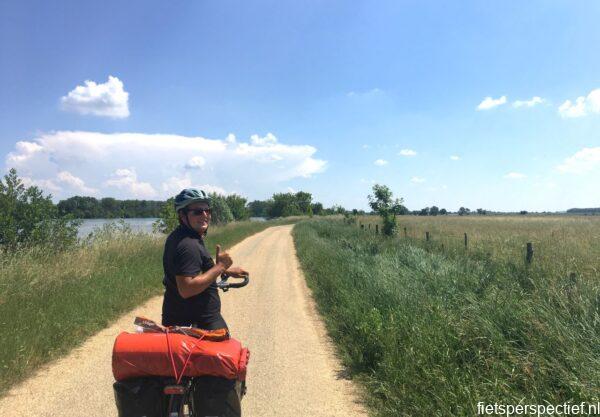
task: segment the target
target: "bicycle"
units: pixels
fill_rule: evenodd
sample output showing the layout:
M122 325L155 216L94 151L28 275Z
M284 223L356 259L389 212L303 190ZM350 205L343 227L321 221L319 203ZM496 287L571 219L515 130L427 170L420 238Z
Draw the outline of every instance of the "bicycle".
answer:
M114 385L115 397L120 417L241 417L241 400L246 393L245 372L248 354L239 341L230 338L225 330L220 333L185 327L165 328L148 319L137 317L135 323L141 332L147 335L123 333L118 336L113 351L113 373L117 381ZM203 352L212 349L213 355L227 357L240 357L239 370L244 372L240 375L223 373L217 369L213 374L229 376L214 376L200 372L193 376L186 376L186 369L194 371L195 362L190 360L197 346L202 344ZM162 346L160 372L152 373L154 362L135 356L137 352L144 352L149 340L153 347ZM249 275L243 276L241 282L229 282L229 275L223 274L220 281L215 285L223 291L246 286L249 281ZM182 341L185 346L184 353L179 348L174 361L174 351ZM144 348L136 351L126 349L131 346ZM169 353L165 355L164 345L165 337ZM165 356L170 360L170 365L165 365ZM167 372L165 366L171 367L171 372ZM178 370L175 362L181 363Z

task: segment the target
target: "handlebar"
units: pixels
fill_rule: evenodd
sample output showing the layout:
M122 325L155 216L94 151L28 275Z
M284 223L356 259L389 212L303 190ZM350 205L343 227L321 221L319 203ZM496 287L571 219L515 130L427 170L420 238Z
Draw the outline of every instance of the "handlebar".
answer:
M227 275L229 274L224 273L222 274L221 275L221 280L216 284L218 288L219 288L225 292L226 292L231 288L239 288L243 287L247 285L249 281L249 275L246 275L240 278L244 280L240 282L236 282L232 283L227 280L230 278L234 278Z

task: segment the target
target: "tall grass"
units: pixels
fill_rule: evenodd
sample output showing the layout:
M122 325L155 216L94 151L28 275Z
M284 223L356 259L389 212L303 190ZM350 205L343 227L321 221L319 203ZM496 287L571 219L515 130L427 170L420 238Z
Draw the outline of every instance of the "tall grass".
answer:
M109 325L115 318L151 297L162 293L162 256L164 236L136 234L107 226L94 237L65 252L56 252L43 247L36 247L16 253L0 253L0 394L4 393L10 386L26 377L41 365L64 354L99 330ZM243 222L212 228L206 242L212 253L217 242L227 248L248 236L282 222Z
M525 257L526 242L533 242L534 254L534 264L550 273L567 276L573 273L585 279L600 276L600 216L398 216L398 236L404 239L404 228L406 228L407 236L415 244L425 247L425 233L430 231L430 242L427 246L432 249L442 249L446 252L454 252L459 255L469 254L477 256L486 256L503 261L521 263ZM370 232L374 232L374 224L381 224L377 216L361 216L357 221L367 226L371 224ZM464 246L464 233L468 234L468 251Z
M313 221L299 223L293 231L300 261L331 334L351 372L368 386L370 404L378 416L471 416L477 414L477 403L533 404L596 401L600 396L600 284L598 275L584 279L565 277L559 270L556 274L492 256L473 256L416 246L410 240L377 236L341 222Z

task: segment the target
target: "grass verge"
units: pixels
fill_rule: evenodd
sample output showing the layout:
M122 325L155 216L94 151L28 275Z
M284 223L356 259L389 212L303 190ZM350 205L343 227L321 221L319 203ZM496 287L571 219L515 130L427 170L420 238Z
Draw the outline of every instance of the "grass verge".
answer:
M300 262L331 335L351 373L365 383L369 393L369 403L377 416L477 416L477 403L532 404L562 404L566 401L595 403L600 396L600 283L598 279L572 280L564 276L486 257L480 258L431 252L403 240L365 234L355 227L332 221L306 221L296 225L293 233Z
M45 248L35 248L15 254L0 254L0 395L4 394L11 386L27 377L41 365L63 355L92 335L111 324L113 320L151 297L162 293L162 255L164 237L127 233L100 233L96 239L65 252L53 253ZM243 222L211 228L206 244L212 253L217 242L226 249L249 236L272 226L289 223L282 221Z

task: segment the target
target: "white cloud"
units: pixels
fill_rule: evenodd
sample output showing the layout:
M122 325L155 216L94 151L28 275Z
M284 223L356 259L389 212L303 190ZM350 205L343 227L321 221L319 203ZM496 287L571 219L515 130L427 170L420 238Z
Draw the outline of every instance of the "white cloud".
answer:
M89 194L95 194L98 190L94 188L87 187L84 181L80 178L75 176L67 171L60 171L57 175L58 182L62 183L78 193Z
M598 168L600 168L600 147L596 147L594 148L584 148L565 160L563 164L559 165L557 168L560 172L567 173L580 174L588 172Z
M409 149L402 149L398 154L398 155L410 157L418 155L417 154L417 152L413 150Z
M362 147L364 149L369 149L371 146L367 144L363 144Z
M559 114L564 118L573 118L582 117L593 113L597 114L600 113L600 89L595 89L590 92L587 97L581 96L576 99L574 104L571 100L566 100L559 108Z
M267 135L263 137L258 136L260 135L255 134L251 136L251 144L257 146L273 146L277 144L277 138L271 133L267 133Z
M208 193L216 193L222 195L228 195L229 193L224 189L220 187L214 185L208 184L194 184L190 175L187 173L180 177L171 177L162 183L161 186L162 191L168 195L173 195L179 193L182 189L187 188L193 188L200 189Z
M36 186L40 188L45 192L56 193L62 191L62 188L56 184L53 180L47 179L39 179L35 180L29 177L21 177L22 184L27 187L32 186Z
M452 155L451 154L450 159L455 161L460 160L460 157L456 155Z
M378 166L384 166L388 164L388 161L381 159L376 159L378 160L374 161L374 164Z
M422 183L426 182L426 179L421 177L413 176L410 181L413 183L417 184L418 183Z
M507 101L507 97L503 96L497 99L492 99L494 98L487 96L489 97L485 97L483 101L477 106L477 110L488 110L501 105L505 104Z
M526 175L525 175L521 173L514 172L510 172L503 177L506 179L517 180L526 178Z
M201 156L194 156L187 162L186 167L190 169L198 169L203 167L206 163L205 159Z
M517 100L513 102L513 107L517 108L526 107L533 107L538 104L541 104L545 102L545 100L538 96L533 96L530 100L526 100L522 101L523 100Z
M130 115L128 104L129 93L124 90L123 86L123 82L116 77L109 76L107 82L102 84L98 84L93 81L86 80L83 86L77 86L65 96L61 97L61 104L63 110L86 115L91 114L91 115L115 118L126 118Z
M112 178L106 181L103 185L110 187L114 187L122 189L129 193L136 198L151 198L156 196L157 194L151 184L147 182L142 182L138 181L137 174L135 169L120 168L114 171Z
M165 199L190 186L199 186L222 193L226 190L234 190L249 197L269 195L275 190L288 185L286 181L294 179L311 177L325 170L327 165L326 161L315 158L316 148L306 145L289 145L282 143L272 134L261 137L255 134L249 142L232 141L232 136L222 139L158 134L120 133L108 134L95 132L59 131L40 135L30 140L17 142L14 149L5 158L7 168L16 167L20 177L27 177L40 186L54 194L58 198L64 198L87 191L97 190L98 196L110 196L118 198L154 198ZM201 169L190 169L190 165L201 166ZM201 156L204 162L194 158Z

